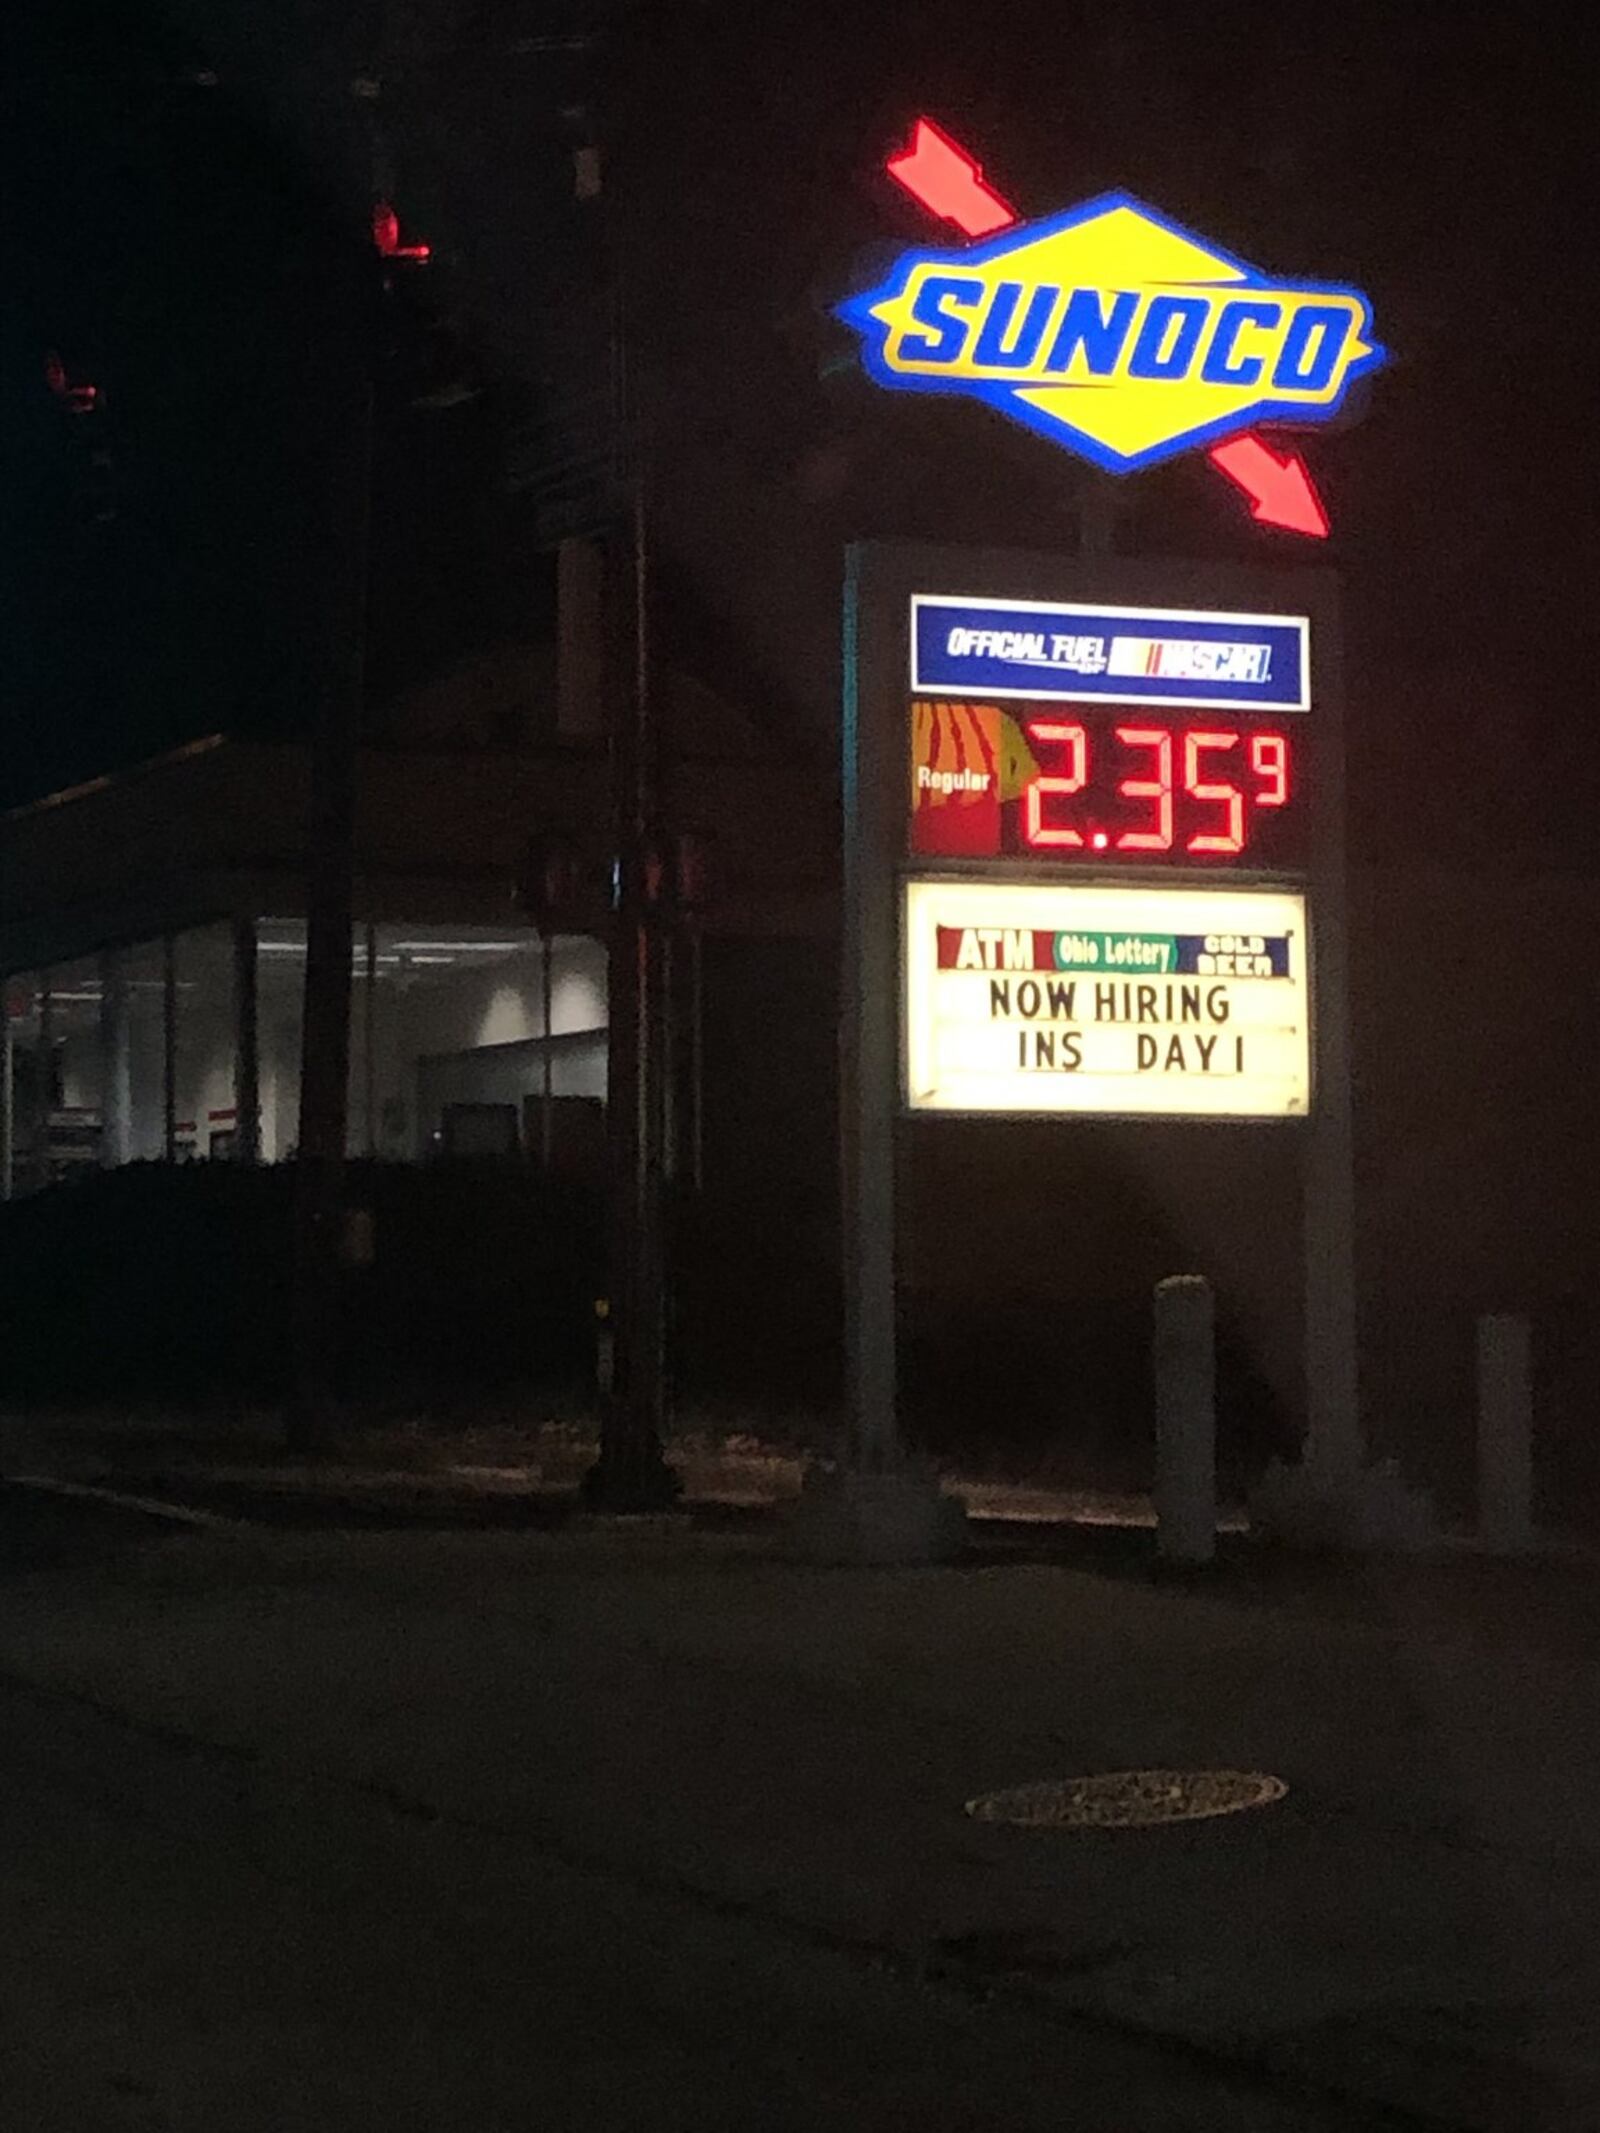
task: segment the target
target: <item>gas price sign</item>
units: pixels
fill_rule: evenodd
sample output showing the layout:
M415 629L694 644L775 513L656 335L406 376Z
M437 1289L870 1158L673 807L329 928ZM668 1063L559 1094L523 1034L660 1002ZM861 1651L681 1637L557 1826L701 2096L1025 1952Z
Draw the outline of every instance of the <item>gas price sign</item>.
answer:
M897 1172L933 1136L955 1133L973 1199L1008 1190L985 1153L1009 1131L993 1121L1031 1119L1029 1157L1051 1190L1052 1120L1093 1133L1170 1186L1180 1207L1199 1189L1191 1158L1218 1129L1247 1130L1223 1165L1239 1186L1229 1220L1253 1221L1257 1169L1280 1185L1297 1172L1304 1215L1303 1312L1308 1440L1344 1460L1360 1451L1355 1349L1354 1212L1346 964L1338 580L1333 575L1195 559L1057 554L939 543L861 541L846 548L842 606L840 1120L852 1439L882 1458L894 1435ZM1270 1155L1256 1124L1282 1126ZM1093 1232L1095 1208L1071 1210Z
M1311 1108L1307 896L1312 762L1309 621L1303 616L913 594L908 605L909 783L902 918L904 1098L915 1111L1291 1119Z
M1058 606L917 596L911 614L909 854L915 859L1017 859L1087 868L1141 866L1301 872L1307 860L1308 626L1304 618Z

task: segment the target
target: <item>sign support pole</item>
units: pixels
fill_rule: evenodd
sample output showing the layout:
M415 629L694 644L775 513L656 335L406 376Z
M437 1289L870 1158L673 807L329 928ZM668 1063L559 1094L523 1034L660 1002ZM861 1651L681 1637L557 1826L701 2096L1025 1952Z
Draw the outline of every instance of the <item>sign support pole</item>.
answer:
M1307 1129L1304 1194L1306 1429L1304 1464L1323 1482L1346 1482L1358 1473L1364 1460L1359 1408L1353 1115L1350 1054L1343 700L1335 621L1324 608L1314 622L1319 769L1323 790L1312 873L1313 1099Z
M861 684L861 551L853 546L847 557L844 616L843 801L843 944L840 1010L841 1170L845 1312L846 1426L850 1466L859 1473L893 1472L900 1458L895 1409L896 1378L894 1117L898 1070L896 1035L896 924L892 854L882 848L884 816L871 720L864 715Z
M844 1447L837 1472L813 1474L790 1518L793 1551L815 1561L892 1563L927 1562L959 1552L965 1525L964 1508L941 1492L936 1474L905 1458L896 1416L895 1149L899 1085L899 917L896 831L903 812L907 773L902 719L884 717L886 677L896 671L901 608L886 605L869 583L870 551L855 543L846 552L843 647L842 780L843 897L839 1011L841 1228L844 1324Z
M1313 1027L1317 1033L1314 1069L1316 1092L1309 1126L1304 1192L1305 1257L1306 1465L1325 1478L1353 1477L1364 1462L1358 1398L1353 1125L1350 1092L1345 924L1342 904L1325 878L1314 908L1316 966Z

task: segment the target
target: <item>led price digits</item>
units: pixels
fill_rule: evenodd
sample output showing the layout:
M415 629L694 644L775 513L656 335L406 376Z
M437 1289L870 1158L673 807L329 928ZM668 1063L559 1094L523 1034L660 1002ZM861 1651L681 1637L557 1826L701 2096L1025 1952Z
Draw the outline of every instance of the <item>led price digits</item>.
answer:
M1066 798L1078 792L1086 782L1088 755L1087 733L1082 726L1054 721L1036 721L1029 727L1030 737L1037 743L1051 744L1064 749L1068 767L1064 773L1042 773L1028 784L1025 794L1025 833L1028 843L1035 847L1081 846L1084 838L1072 828L1047 825L1044 819L1045 798Z
M1200 775L1204 753L1234 748L1238 735L1190 731L1185 737L1185 788L1199 800L1220 802L1226 810L1225 827L1191 836L1186 849L1197 852L1236 853L1244 847L1244 798L1238 788L1229 783L1204 779Z
M1150 828L1125 830L1116 840L1117 849L1169 850L1173 840L1173 746L1171 733L1156 729L1117 727L1116 735L1126 748L1155 751L1155 776L1147 779L1129 778L1122 780L1117 789L1123 797L1131 800L1148 799L1155 804Z
M1023 835L1030 848L1088 847L1130 852L1167 852L1175 849L1202 857L1242 853L1249 838L1249 808L1284 808L1290 796L1289 743L1282 733L1191 729L1178 732L1157 725L1116 725L1110 733L1116 756L1110 770L1120 826L1115 835L1081 817L1079 795L1093 796L1106 772L1091 761L1090 733L1084 725L1056 720L1029 720L1025 730L1040 770L1023 791ZM1185 801L1179 822L1178 793Z

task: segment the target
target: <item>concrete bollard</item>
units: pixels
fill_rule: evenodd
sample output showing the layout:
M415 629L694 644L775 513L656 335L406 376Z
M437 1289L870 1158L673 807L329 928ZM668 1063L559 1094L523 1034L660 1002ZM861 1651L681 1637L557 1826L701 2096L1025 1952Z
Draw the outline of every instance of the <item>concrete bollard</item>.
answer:
M1479 1536L1484 1549L1496 1554L1512 1554L1529 1550L1535 1545L1532 1512L1532 1414L1530 1322L1517 1314L1485 1314L1477 1322L1477 1451Z
M1205 1565L1214 1559L1216 1523L1214 1305L1212 1287L1204 1277L1179 1274L1155 1285L1153 1350L1156 1405L1156 1484L1157 1544L1160 1560L1174 1564Z

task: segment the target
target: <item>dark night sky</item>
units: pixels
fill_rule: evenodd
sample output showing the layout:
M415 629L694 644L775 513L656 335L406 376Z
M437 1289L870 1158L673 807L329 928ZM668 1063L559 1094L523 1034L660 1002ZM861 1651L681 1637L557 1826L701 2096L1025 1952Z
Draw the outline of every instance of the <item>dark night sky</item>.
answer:
M1392 357L1358 426L1305 440L1348 581L1357 801L1367 842L1392 849L1421 812L1429 848L1588 864L1600 755L1593 736L1595 571L1586 88L1554 40L1485 9L1170 8L919 4L623 8L607 130L631 237L640 350L673 546L796 716L827 718L838 539L853 530L1048 546L1069 537L1073 462L976 407L888 400L822 368L850 342L824 315L873 245L926 233L871 172L923 109L971 144L1014 206L1038 214L1121 184L1261 266L1365 287ZM161 9L47 12L24 0L5 118L6 789L17 794L213 727L294 727L316 687L323 641L315 614L331 519L321 459L337 403L341 334L321 296L342 254L333 203L351 201L343 80L379 11L231 0ZM553 134L573 88L560 57L493 58L509 37L563 30L582 11L493 0L412 0L389 10L392 135L400 196L426 214L489 377L516 371L579 286ZM1285 555L1203 465L1180 462L1132 485L1133 539L1152 550ZM120 492L112 526L85 523L75 449L37 380L47 345L71 346L107 386ZM445 487L467 543L494 552L492 417L460 429L462 467ZM488 594L407 643L423 667L502 619ZM213 92L171 86L197 22L222 80ZM449 570L436 540L408 597L426 603Z

